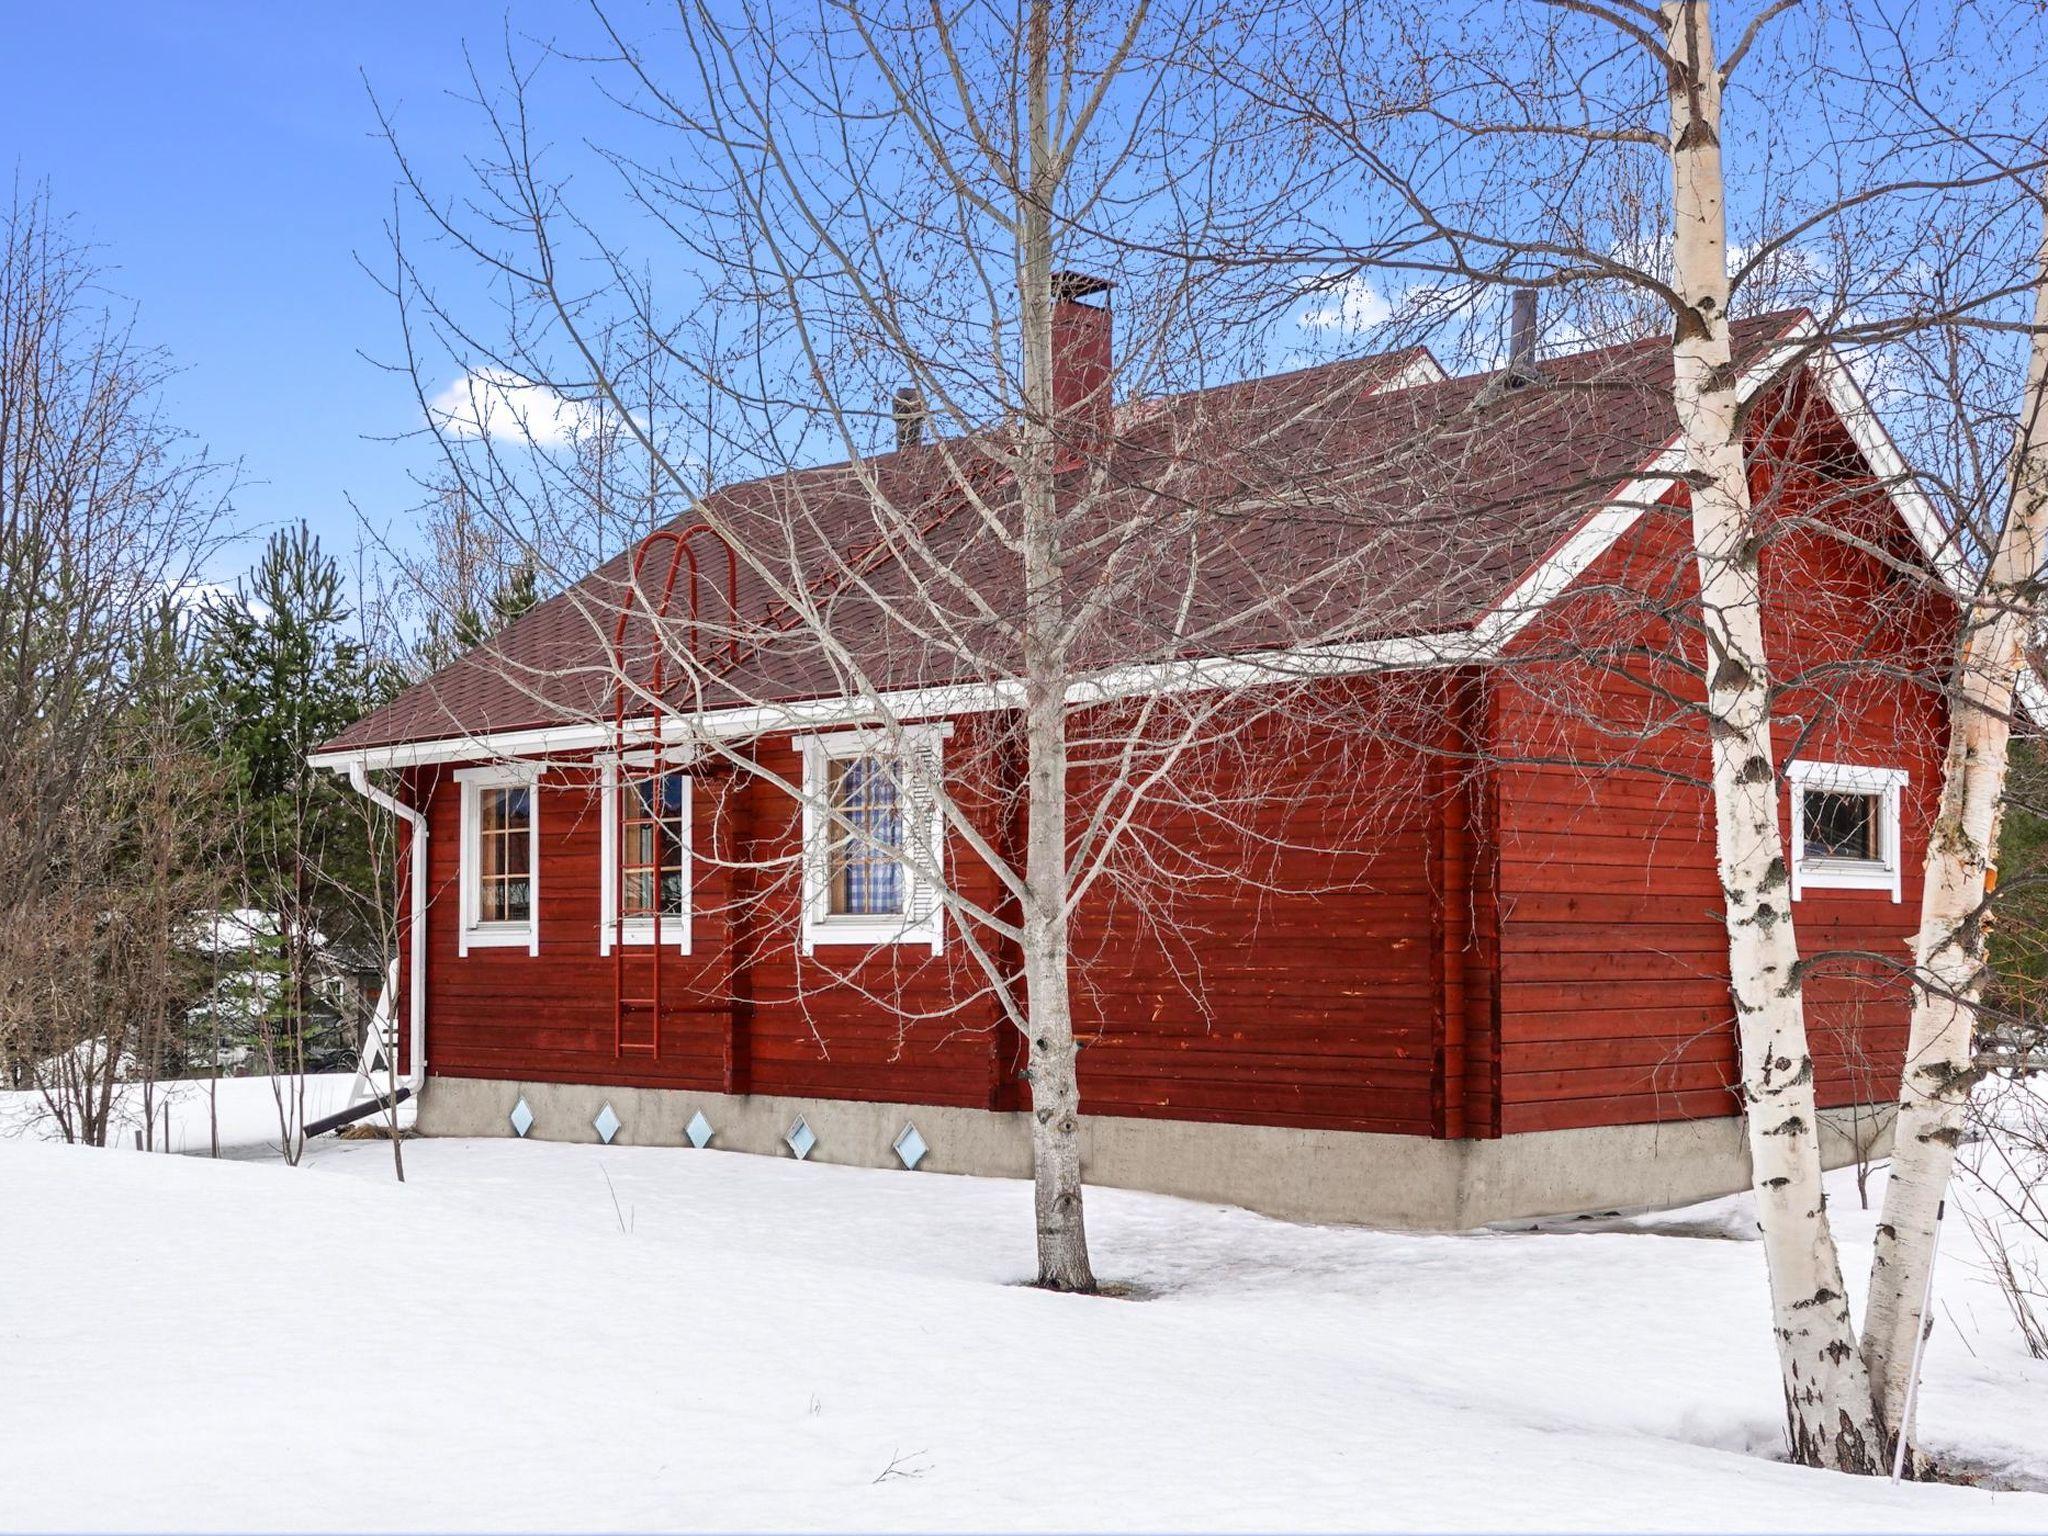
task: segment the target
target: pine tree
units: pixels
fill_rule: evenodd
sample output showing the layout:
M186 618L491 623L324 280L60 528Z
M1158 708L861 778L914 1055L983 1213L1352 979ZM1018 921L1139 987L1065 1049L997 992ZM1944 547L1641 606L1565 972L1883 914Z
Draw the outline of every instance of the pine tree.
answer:
M277 978L256 990L265 999L255 1022L272 1070L289 1073L344 1064L353 1047L353 1020L335 1003L353 977L380 965L381 927L375 905L374 849L355 797L306 762L311 752L385 697L389 685L352 630L339 567L304 525L273 535L249 578L230 597L209 603L203 617L203 675L210 725L239 806L251 905L264 914L250 965Z
M429 675L483 642L538 604L541 597L536 566L529 557L516 562L481 607L467 598L449 614L430 613L416 651L415 662L418 675Z

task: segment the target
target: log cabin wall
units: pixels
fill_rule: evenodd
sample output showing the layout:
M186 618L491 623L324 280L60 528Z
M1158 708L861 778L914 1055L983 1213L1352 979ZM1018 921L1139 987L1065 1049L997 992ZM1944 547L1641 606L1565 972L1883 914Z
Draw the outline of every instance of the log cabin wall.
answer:
M1683 492L1674 491L1523 639L1523 660L1500 669L1492 711L1499 809L1501 1128L1508 1133L1733 1115L1737 1063L1704 736L1677 704L1700 696L1695 675L1647 659L1700 643L1656 611L1684 613L1695 592ZM1896 1089L1911 998L1901 973L1917 921L1926 832L1938 791L1947 719L1936 687L1946 665L1948 608L1853 539L1910 562L1895 516L1872 493L1830 479L1799 456L1780 464L1774 531L1763 557L1770 653L1780 688L1775 739L1781 774L1791 758L1904 769L1901 900L1876 890L1807 890L1794 904L1821 1107L1888 1101ZM1597 638L1604 655L1555 661L1566 636ZM1790 793L1780 787L1780 810L1789 840Z
M1481 819L1483 777L1438 761L1451 739L1425 735L1447 696L1467 715L1483 695L1476 678L1445 672L1389 689L1357 682L1248 728L1215 753L1190 755L1183 792L1150 808L1084 903L1075 929L1075 1001L1084 1103L1095 1114L1436 1135L1489 1134L1496 1125L1491 1017L1491 860ZM539 786L539 948L459 948L460 789L449 769L416 771L408 788L428 809L428 1060L435 1076L614 1084L1007 1109L1026 1103L1018 1044L954 925L940 956L917 944L801 951L797 930L800 811L795 798L743 770L705 770L694 778L692 952L663 959L667 1009L655 1058L614 1053L614 968L600 944L601 819L596 774L586 762L554 762ZM948 788L991 837L1015 841L998 808L1016 757L995 716L960 720L945 752ZM1002 907L995 879L954 846L953 875L970 899ZM764 764L787 776L800 772L791 737L763 742ZM1354 711L1362 723L1344 732L1304 724ZM1461 1088L1447 1097L1439 1078L1446 1059L1458 1062ZM1456 977L1456 1034L1445 1010L1446 974ZM627 963L644 975L645 950L633 949Z

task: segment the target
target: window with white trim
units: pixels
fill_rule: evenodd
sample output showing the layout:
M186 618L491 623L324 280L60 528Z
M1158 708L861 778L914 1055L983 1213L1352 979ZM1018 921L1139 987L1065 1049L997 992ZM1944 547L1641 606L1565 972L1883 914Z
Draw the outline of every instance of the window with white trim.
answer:
M1794 760L1786 770L1791 794L1792 864L1792 895L1795 900L1814 888L1886 892L1895 903L1902 898L1901 794L1909 776L1902 770L1845 764Z
M600 951L609 954L616 939L628 945L652 945L658 928L661 943L688 954L691 946L691 843L693 784L690 775L670 763L659 763L650 751L601 761L602 825Z
M803 949L840 944L927 943L935 954L943 948L943 911L937 886L943 870L944 822L937 795L942 773L942 745L949 726L915 726L892 733L876 728L803 738L804 908Z
M539 765L514 763L462 769L455 773L461 792L461 841L459 954L481 947L522 947L537 955L539 947Z

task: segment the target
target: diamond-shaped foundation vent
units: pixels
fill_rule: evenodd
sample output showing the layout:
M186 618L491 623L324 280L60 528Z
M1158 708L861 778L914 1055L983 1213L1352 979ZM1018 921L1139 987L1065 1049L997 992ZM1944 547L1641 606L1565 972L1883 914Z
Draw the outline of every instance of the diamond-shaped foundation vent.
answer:
M786 1132L784 1140L799 1161L806 1159L817 1143L817 1136L800 1114Z
M685 1129L685 1133L692 1146L701 1150L707 1145L714 1135L714 1129L701 1110L694 1114Z
M610 1144L623 1125L607 1101L594 1119L593 1125L603 1143Z
M516 1135L521 1138L526 1137L535 1119L534 1114L522 1095L516 1103L509 1116L510 1123Z
M929 1150L927 1143L913 1123L908 1122L893 1144L893 1148L907 1170L915 1170Z

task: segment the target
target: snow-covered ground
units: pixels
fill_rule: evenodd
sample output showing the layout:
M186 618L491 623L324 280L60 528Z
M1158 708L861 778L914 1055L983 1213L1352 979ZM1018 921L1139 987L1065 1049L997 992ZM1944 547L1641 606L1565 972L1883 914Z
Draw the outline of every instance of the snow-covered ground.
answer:
M0 1523L16 1528L1367 1528L2048 1529L2048 1494L1862 1481L1782 1466L1761 1259L1735 1201L1623 1230L1428 1236L1294 1225L1166 1197L1089 1191L1097 1269L1137 1298L1074 1298L1030 1290L1030 1189L1022 1183L819 1166L715 1152L449 1140L405 1142L406 1185L393 1183L389 1144L324 1142L303 1168L104 1151L0 1141ZM1954 1223L1921 1417L1928 1441L2012 1481L2048 1488L2048 1365L2028 1360ZM1871 1223L1843 1178L1835 1201L1853 1275L1866 1264Z
M205 1154L211 1150L217 1121L220 1151L233 1155L278 1151L281 1141L280 1097L293 1124L298 1120L298 1090L289 1079L262 1077L222 1078L218 1080L181 1080L155 1083L151 1098L160 1129L165 1105L169 1106L170 1151ZM58 1140L60 1135L41 1093L0 1091L0 1139ZM303 1079L304 1118L309 1123L346 1106L353 1073L311 1074ZM115 1131L107 1140L129 1148L142 1123L143 1091L139 1082L116 1084ZM164 1147L160 1132L150 1140L154 1149ZM401 1106L401 1117L409 1120L410 1108Z

